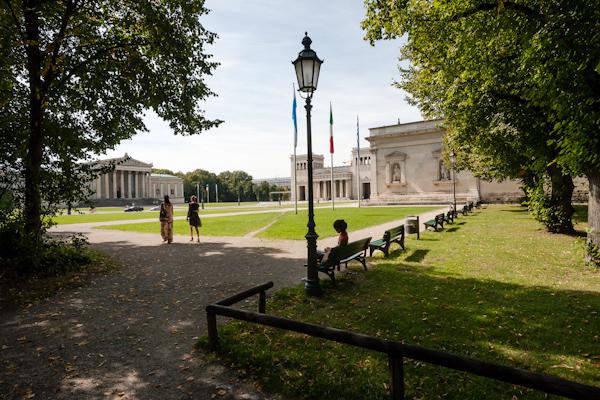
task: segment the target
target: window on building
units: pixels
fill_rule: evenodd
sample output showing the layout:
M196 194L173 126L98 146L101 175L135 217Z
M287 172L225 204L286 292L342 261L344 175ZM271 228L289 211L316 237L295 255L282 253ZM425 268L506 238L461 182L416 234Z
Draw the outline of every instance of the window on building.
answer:
M156 195L160 195L160 189L158 188L156 188L155 193Z
M170 189L170 195L175 195L175 190L174 189Z

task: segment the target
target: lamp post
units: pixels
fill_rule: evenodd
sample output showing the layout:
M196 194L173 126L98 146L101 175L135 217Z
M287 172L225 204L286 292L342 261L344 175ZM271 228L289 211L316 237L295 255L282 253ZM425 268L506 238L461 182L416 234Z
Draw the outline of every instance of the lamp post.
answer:
M318 236L315 230L313 199L313 163L311 129L311 111L312 107L311 102L312 96L317 87L321 64L324 62L318 58L316 52L310 48L312 41L305 31L305 36L302 41L304 48L299 54L296 60L292 62L294 65L298 83L298 90L302 98L306 99L307 133L307 172L308 180L307 184L308 188L308 231L305 237L307 241L308 254L307 271L307 277L305 281L305 293L310 296L317 296L321 294L321 289L318 276L317 253L317 240Z
M454 151L453 150L450 154L451 164L452 164L453 184L453 212L454 216L457 216L456 203L456 173L455 169L456 155Z
M203 183L199 183L199 187L203 188L202 189L200 192L200 197L201 209L204 209L204 187Z

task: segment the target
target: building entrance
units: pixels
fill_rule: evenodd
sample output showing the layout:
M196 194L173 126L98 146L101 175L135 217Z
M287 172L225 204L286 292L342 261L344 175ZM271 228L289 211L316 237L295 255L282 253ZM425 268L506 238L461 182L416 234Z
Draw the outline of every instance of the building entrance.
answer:
M369 199L370 197L370 183L362 183L362 198L365 199Z

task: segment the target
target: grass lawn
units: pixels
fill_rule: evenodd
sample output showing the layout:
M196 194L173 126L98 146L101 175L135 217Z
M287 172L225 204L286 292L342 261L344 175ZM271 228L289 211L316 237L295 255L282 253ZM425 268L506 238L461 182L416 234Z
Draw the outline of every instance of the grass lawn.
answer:
M576 229L579 229L585 231L585 227L587 226L588 216L588 209L587 205L575 205L574 204L575 212L573 216L573 223Z
M215 202L208 203L204 203L205 208L231 207L238 206L238 202L225 202L213 203ZM241 207L246 206L258 206L259 203L255 202L241 202Z
M87 223L98 222L117 221L121 220L125 221L130 220L158 218L159 211L126 212L120 211L121 212L109 213L87 214L60 215L52 218L55 223L60 224L66 224ZM256 211L275 210L278 208L254 207L218 208L200 210L200 214L220 214L250 211ZM183 209L174 208L174 216L187 216L187 208Z
M378 257L370 259L369 272L363 272L354 265L355 274L348 279L341 278L336 289L323 279L324 295L320 298L305 298L302 287L279 290L267 304L268 313L285 317L416 344L554 375L600 387L600 271L584 266L583 240L568 236L549 234L519 206L490 206L469 216L462 216L442 232L423 233L420 240L408 239L406 252L394 252L389 259ZM219 355L242 372L260 381L267 390L281 393L284 398L329 399L387 399L388 370L387 356L297 334L240 322L230 322L219 329L222 347ZM554 397L518 387L411 360L405 360L405 376L407 399L545 399Z
M267 225L281 215L281 213L259 213L239 216L229 216L209 218L202 219L202 226L200 229L200 236L241 236L259 229ZM128 231L160 234L160 224L157 220L156 222L139 223L118 225L111 225L98 227L98 229L106 229ZM179 235L189 235L189 223L185 220L176 220L174 223L174 234Z
M328 237L337 235L332 226L333 222L337 219L344 219L348 224L348 230L352 241L352 231L395 220L404 218L409 215L419 214L440 208L439 207L373 207L351 208L339 208L335 210L328 208L319 208L315 209L315 216L316 230L320 238ZM306 233L307 215L307 210L304 209L297 214L289 212L266 230L260 233L258 237L270 238L303 240Z

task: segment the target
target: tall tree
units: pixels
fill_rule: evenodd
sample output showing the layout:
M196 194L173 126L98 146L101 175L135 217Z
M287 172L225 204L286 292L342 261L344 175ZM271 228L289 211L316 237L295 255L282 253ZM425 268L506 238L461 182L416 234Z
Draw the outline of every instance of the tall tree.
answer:
M206 86L205 79L217 65L205 51L205 46L214 42L215 35L204 28L200 21L207 12L203 0L135 1L101 0L96 1L76 0L1 0L0 6L0 133L3 141L16 141L15 147L3 146L16 153L3 156L3 160L22 160L24 184L24 210L26 230L34 235L40 232L42 195L40 189L45 168L56 160L66 148L59 143L70 142L65 160L83 161L114 146L138 132L146 130L143 120L144 111L150 109L169 122L175 134L192 135L218 125L222 121L207 119L198 103L215 94Z
M549 173L553 187L552 197L559 203L569 198L572 187L569 176L586 175L590 185L589 218L589 240L598 246L600 241L600 0L573 0L568 2L533 0L510 1L502 0L429 0L395 1L366 0L367 14L363 24L368 40L390 39L407 35L407 44L401 48L401 56L413 65L401 68L402 79L398 84L407 90L427 115L444 115L451 131L450 140L454 139L461 145L469 144L468 149L497 167L503 162Z
M238 201L238 196L243 200L250 197L244 194L253 192L252 185L252 176L244 171L235 170L237 171L227 171L221 172L218 176L220 183L220 196L223 201Z

